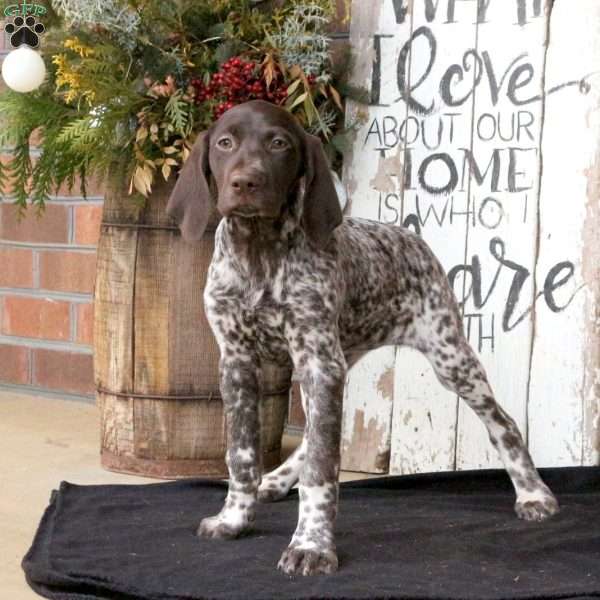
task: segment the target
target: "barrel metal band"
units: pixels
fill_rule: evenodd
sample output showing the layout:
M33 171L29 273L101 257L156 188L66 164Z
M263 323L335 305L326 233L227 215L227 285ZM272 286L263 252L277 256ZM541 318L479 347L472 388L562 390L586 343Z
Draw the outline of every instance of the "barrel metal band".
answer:
M101 226L104 227L111 227L118 228L137 229L160 230L179 231L179 227L175 226L163 225L155 225L143 224L129 223L107 222L102 221ZM207 228L206 231L207 233L216 231L216 229Z
M126 398L150 399L163 400L217 400L222 399L219 393L210 393L207 395L171 395L149 394L145 394L121 392L117 392L109 390L97 385L96 392ZM275 396L289 393L289 387L282 390L267 392L262 392L262 396Z

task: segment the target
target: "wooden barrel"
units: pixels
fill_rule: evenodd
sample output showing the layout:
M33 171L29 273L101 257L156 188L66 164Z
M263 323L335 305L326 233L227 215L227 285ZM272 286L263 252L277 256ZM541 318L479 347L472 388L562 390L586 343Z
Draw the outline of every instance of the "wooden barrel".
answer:
M214 245L214 231L218 220L215 215L204 238L193 246L183 241L177 229L164 211L173 182L157 184L145 207L136 206L122 185L111 184L106 193L98 252L94 312L94 365L97 399L101 414L101 463L109 470L162 478L176 478L192 476L225 476L226 429L218 383L218 349L204 314L202 295ZM263 369L262 434L263 463L266 470L279 465L282 437L289 397L290 371L266 364Z

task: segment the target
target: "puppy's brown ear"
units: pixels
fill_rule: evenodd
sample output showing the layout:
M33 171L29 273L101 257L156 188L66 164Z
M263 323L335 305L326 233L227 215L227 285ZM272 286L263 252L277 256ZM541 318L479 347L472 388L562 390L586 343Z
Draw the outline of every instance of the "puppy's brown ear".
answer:
M205 131L199 134L197 139L188 158L180 172L178 179L169 199L166 209L167 214L176 220L183 237L187 242L194 242L201 239L206 228L213 204L210 191L209 142L209 132Z
M305 134L305 147L306 151L305 162L305 189L303 213L303 226L309 240L318 248L324 248L327 244L333 231L342 221L343 217L333 179L331 174L329 165L319 138L309 134Z

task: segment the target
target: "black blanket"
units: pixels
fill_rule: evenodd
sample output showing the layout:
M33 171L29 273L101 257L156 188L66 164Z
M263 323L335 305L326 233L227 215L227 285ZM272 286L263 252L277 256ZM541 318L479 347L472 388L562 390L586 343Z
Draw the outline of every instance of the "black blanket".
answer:
M223 482L193 480L141 485L78 486L65 482L54 492L23 565L30 587L46 597L63 600L120 599L172 599L337 598L368 599L379 598L442 599L579 598L600 596L600 468L541 469L542 476L558 496L563 511L552 520L542 524L519 521L513 511L513 493L505 472L494 470L383 478L342 484L336 537L341 568L336 575L311 577L289 577L276 570L276 564L296 525L298 499L295 491L284 501L259 507L255 532L235 541L203 540L194 535L200 518L218 513L227 490Z

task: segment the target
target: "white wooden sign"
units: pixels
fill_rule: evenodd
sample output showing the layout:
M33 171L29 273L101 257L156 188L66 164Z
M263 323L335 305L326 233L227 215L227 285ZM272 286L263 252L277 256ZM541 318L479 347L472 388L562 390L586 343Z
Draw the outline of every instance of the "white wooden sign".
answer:
M351 82L370 90L370 105L349 104L347 119L365 118L345 163L344 181L349 195L349 214L412 228L426 239L444 265L463 314L465 332L484 363L498 400L517 422L539 467L600 463L600 4L594 0L353 0L350 40L356 60ZM482 424L464 403L441 387L427 361L416 352L389 347L364 358L350 374L344 415L343 468L376 472L388 471L398 473L501 466Z

